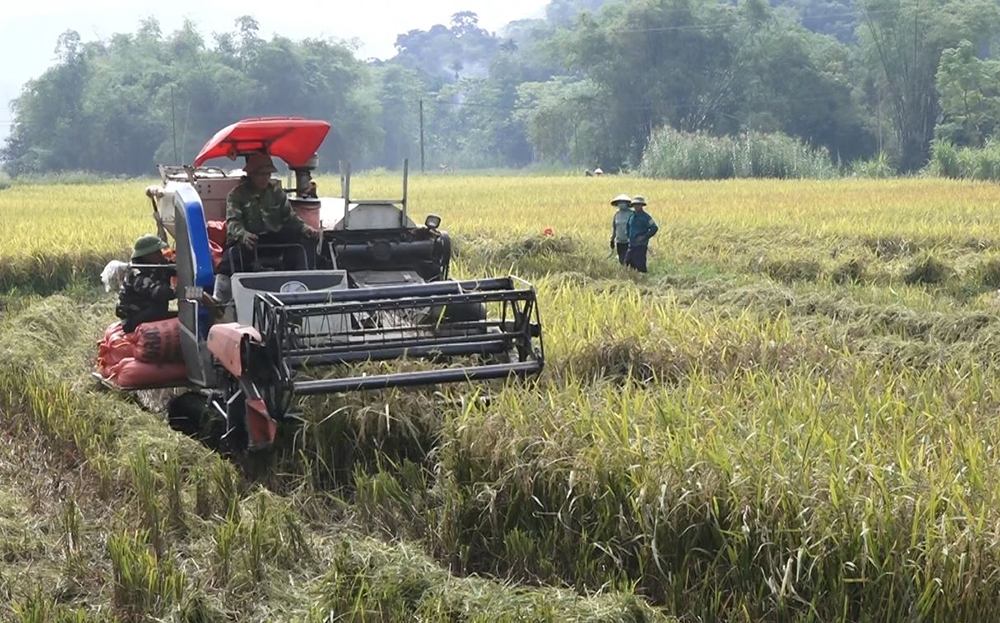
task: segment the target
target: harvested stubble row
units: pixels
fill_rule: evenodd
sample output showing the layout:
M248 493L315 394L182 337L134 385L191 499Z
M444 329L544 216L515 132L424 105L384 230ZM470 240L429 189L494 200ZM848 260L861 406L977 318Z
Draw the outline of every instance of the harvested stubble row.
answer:
M582 622L659 621L664 618L630 593L609 591L589 597L551 588L512 588L494 580L455 577L411 545L385 543L368 537L351 510L304 485L282 498L243 479L230 463L171 431L156 417L111 395L79 391L86 384L83 358L99 332L92 329L109 308L106 303L90 304L59 295L17 304L20 308L0 321L0 352L19 355L28 365L0 365L0 424L10 445L0 455L0 474L16 474L28 483L0 513L0 542L13 552L0 561L0 586L7 598L0 606L4 620L98 622L164 620L189 621L409 621L415 616L427 621L578 621ZM86 321L66 324L58 337L64 347L56 352L34 332L52 319ZM31 448L40 463L27 473L17 467L18 451ZM37 501L56 495L63 499L61 512L51 517ZM22 545L6 539L14 525L39 525L38 531L18 529Z

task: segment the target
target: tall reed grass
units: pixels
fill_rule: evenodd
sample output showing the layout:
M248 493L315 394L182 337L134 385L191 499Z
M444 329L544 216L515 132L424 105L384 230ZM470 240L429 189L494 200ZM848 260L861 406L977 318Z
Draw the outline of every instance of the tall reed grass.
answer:
M966 147L958 147L949 142L937 140L932 147L932 156L928 168L931 174L944 178L986 181L1000 181L1000 144L993 140L989 140L986 145L980 148Z
M751 131L735 137L710 135L706 133L686 133L668 127L653 131L637 171L643 176L658 178L696 180L743 178L831 178L839 173L825 150L811 147L789 136Z

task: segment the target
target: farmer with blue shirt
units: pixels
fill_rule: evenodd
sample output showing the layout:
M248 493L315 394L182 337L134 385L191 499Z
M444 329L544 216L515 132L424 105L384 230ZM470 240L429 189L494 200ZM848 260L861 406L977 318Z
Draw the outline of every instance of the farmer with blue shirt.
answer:
M647 255L649 239L657 233L658 227L653 219L645 210L646 202L644 196L638 195L631 200L631 206L634 210L628 221L627 229L628 235L628 247L625 257L626 265L642 273L647 273Z

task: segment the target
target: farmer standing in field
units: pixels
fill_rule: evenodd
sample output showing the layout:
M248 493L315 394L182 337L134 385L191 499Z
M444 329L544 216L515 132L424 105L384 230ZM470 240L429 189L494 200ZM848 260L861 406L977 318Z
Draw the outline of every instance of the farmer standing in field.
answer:
M645 211L646 201L642 195L636 195L631 202L631 206L634 210L629 218L627 226L628 238L628 247L625 258L625 264L641 273L647 273L647 256L649 240L657 233L658 227L652 217Z
M244 169L246 176L239 185L230 192L227 198L227 248L219 268L221 275L236 272L252 271L258 245L265 244L300 245L305 251L305 257L298 248L290 249L282 256L285 270L307 270L316 266L316 241L320 233L305 223L292 208L285 192L271 180L271 175L276 169L269 155L262 153L254 153L247 157L247 163Z
M628 222L632 215L631 206L631 198L626 195L622 194L612 200L611 205L618 208L613 217L610 245L611 250L617 251L618 260L620 264L624 266L627 251L629 246L628 226Z

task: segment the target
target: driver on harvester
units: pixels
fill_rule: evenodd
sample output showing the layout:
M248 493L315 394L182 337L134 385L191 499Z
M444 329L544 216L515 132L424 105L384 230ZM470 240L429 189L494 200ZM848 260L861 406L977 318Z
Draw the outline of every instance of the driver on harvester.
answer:
M258 269L257 263L258 255L263 245L281 245L281 268L285 270L307 270L316 267L316 241L321 233L306 224L292 208L285 192L271 179L271 175L276 169L270 157L264 153L254 153L247 157L247 163L244 169L245 175L240 184L230 192L227 198L227 239L226 248L218 270L219 275L231 276L235 272L252 272Z

